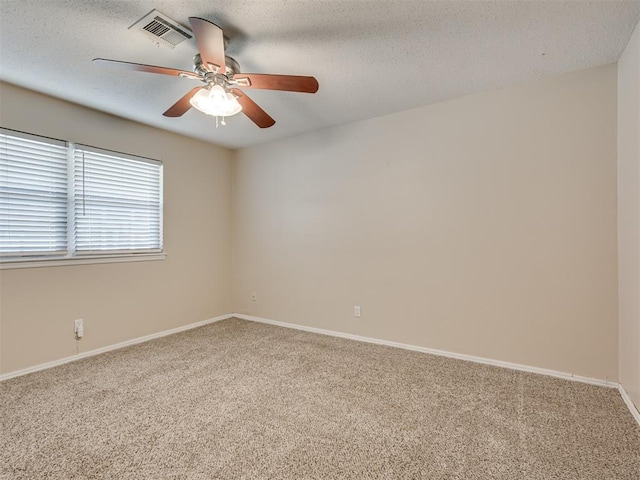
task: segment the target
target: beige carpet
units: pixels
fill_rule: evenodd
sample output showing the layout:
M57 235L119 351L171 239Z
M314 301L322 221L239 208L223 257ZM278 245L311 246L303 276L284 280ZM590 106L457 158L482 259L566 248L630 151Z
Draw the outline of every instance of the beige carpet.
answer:
M638 480L640 476L640 430L616 390L412 352L232 319L183 333L0 383L0 479L445 479L487 479Z

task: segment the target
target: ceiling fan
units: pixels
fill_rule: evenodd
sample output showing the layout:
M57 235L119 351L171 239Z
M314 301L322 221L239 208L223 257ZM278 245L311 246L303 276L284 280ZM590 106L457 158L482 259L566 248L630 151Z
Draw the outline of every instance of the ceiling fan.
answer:
M240 89L259 89L311 93L318 92L318 82L314 77L308 76L275 75L267 74L240 73L240 67L234 59L225 55L225 40L222 29L210 21L196 17L188 17L199 52L194 58L194 67L192 72L172 68L97 58L92 61L97 64L119 67L128 70L139 71L187 78L203 82L206 86L199 86L192 89L162 114L168 117L180 117L192 107L215 117L221 117L224 126L224 117L234 115L241 111L260 128L267 128L275 125L275 120Z

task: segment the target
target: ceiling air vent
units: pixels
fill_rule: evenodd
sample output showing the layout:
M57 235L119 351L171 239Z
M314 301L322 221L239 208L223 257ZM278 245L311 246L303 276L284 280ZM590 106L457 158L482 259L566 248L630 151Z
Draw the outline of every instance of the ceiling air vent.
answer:
M154 9L149 13L129 27L131 29L139 30L157 43L173 48L184 40L191 39L193 35L190 30L171 19Z

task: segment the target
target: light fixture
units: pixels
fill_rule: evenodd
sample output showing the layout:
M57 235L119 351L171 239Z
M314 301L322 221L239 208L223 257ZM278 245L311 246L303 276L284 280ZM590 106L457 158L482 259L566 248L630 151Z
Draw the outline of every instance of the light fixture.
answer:
M199 91L190 99L190 103L193 107L206 114L218 117L225 117L234 115L240 112L242 108L235 96L228 92L220 85L216 84L210 87L204 88Z

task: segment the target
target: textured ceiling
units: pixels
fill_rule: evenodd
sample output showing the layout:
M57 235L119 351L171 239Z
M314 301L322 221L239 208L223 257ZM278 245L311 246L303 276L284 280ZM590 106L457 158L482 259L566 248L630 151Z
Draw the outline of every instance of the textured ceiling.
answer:
M425 105L459 96L571 71L617 61L640 17L640 1L523 1L325 0L121 0L117 1L57 0L0 0L0 79L18 85L134 120L232 148L254 145L308 131ZM188 27L188 16L199 16L219 24L230 39L227 53L239 61L243 72L315 75L321 87L317 95L252 90L247 93L278 122L271 129L259 129L241 114L229 119L226 126L215 129L215 120L193 109L180 118L164 118L161 113L195 85L191 80L143 73L114 70L92 64L91 59L99 57L191 70L195 42L184 42L172 50L157 46L141 33L127 28L154 8Z

